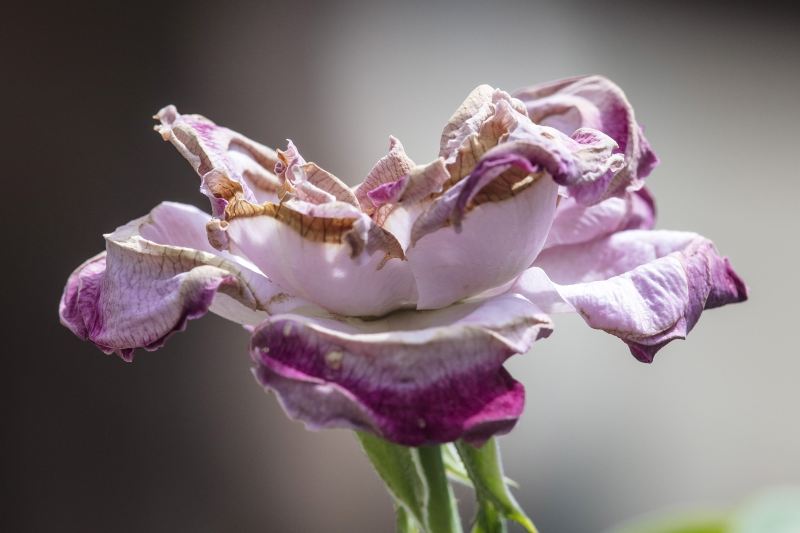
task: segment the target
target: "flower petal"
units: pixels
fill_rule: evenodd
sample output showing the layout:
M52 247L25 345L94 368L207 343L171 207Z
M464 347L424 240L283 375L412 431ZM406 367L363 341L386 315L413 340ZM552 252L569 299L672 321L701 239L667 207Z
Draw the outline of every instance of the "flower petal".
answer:
M645 138L635 118L633 109L622 90L610 80L601 76L587 76L560 80L530 87L515 92L514 96L524 102L531 120L538 124L551 126L569 135L581 128L590 128L602 131L617 142L619 152L625 155L626 165L608 179L603 185L606 197L620 193L627 188L634 190L642 186L642 181L658 163L658 159Z
M80 337L91 341L107 353L116 352L127 360L131 360L133 349L141 347L152 350L161 346L172 332L182 330L188 320L203 316L209 309L231 320L252 325L262 321L267 312L293 309L304 303L281 291L254 267L245 261L215 250L209 245L205 235L205 224L210 216L193 207L174 203L162 203L148 215L133 221L106 236L106 251L84 263L69 278L59 308L62 323Z
M273 170L279 158L273 150L229 129L219 126L201 115L180 115L174 105L163 107L155 117L162 123L155 127L164 140L170 141L189 162L202 179L201 191L210 198L214 216L220 216L228 202L237 194L252 202L277 201L276 193L282 182Z
M572 197L562 198L557 207L554 220L544 248L547 249L555 246L582 243L616 232L631 229L652 229L655 223L655 202L647 189L643 188L633 192L627 192L621 197L612 197L594 205L586 206L579 203Z
M308 163L303 159L293 142L289 139L287 150L278 152L279 160L275 168L287 192L293 192L298 199L317 204L336 201L343 202L358 207L359 203L356 197L349 187L335 176L312 162Z
M406 253L417 284L418 309L435 309L501 285L513 279L529 266L543 246L554 215L558 187L548 175L527 176L527 172L515 173L507 167L493 169L497 180L494 186L475 191L468 187L482 176L477 172L452 187L415 221L411 231L411 244Z
M389 153L378 161L373 167L361 184L355 188L355 194L363 211L368 214L372 214L376 207L368 195L373 190L383 185L397 181L410 173L415 164L406 154L402 144L399 140L390 136Z
M401 311L373 321L335 318L312 318L292 315L272 316L255 330L251 344L251 353L257 365L256 374L262 384L276 392L289 415L303 421L311 428L348 427L371 431L390 441L412 446L464 438L477 442L511 430L523 408L525 390L501 366L510 355L527 351L535 340L547 336L551 330L549 318L522 296L507 294L480 302L466 303L435 311Z
M449 164L455 164L454 168L473 167L484 152L498 143L500 138L508 130L503 126L504 117L496 114L497 104L502 101L519 113L526 114L524 104L504 91L495 89L488 85L480 85L473 90L450 118L442 133L440 141L440 157L445 158ZM468 173L455 171L461 177L454 177L453 183ZM462 164L461 159L465 160Z
M637 359L650 363L657 351L671 340L685 337L695 324L703 310L747 300L747 289L726 258L719 256L712 242L696 234L682 232L633 230L621 232L583 244L555 247L541 253L531 269L524 273L510 290L523 294L547 311L576 310L591 327L604 330L622 339Z
M356 207L343 202L333 202L316 205L293 200L279 204L256 205L241 201L230 204L226 212L226 232L229 246L232 251L251 260L273 281L291 292L336 313L357 316L378 316L400 307L413 305L416 299L414 280L400 244L390 233L376 224Z

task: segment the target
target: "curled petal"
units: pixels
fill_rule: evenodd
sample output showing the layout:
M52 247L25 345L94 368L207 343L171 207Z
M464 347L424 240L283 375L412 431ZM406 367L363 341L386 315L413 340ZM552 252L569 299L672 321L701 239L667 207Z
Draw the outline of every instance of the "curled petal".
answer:
M146 216L128 223L106 237L106 251L84 263L69 277L59 308L62 323L81 338L91 341L107 353L115 352L129 361L135 348L155 349L161 346L172 332L182 330L189 319L199 318L209 310L243 324L255 325L267 316L267 311L289 310L304 304L280 290L253 266L247 262L213 249L206 240L205 224L210 216L190 206L164 202Z
M282 315L269 318L255 330L251 343L251 354L257 365L256 374L262 384L276 392L289 415L303 421L311 428L346 427L369 431L391 441L411 446L450 441L463 438L479 443L495 434L510 431L522 411L525 391L501 366L509 356L527 351L535 340L547 336L551 330L550 320L525 298L507 294L484 301L461 304L440 310L425 312L401 311L373 321L349 320Z
M654 201L646 187L619 197L612 197L593 205L587 206L580 204L572 197L562 198L557 207L554 220L544 248L547 249L555 246L582 243L616 232L631 229L652 229L655 223L656 210Z
M524 102L531 120L538 124L551 126L569 135L581 128L592 128L603 132L616 141L619 152L625 155L626 165L612 175L605 185L605 196L618 195L627 188L634 190L642 186L642 181L658 163L658 159L645 138L635 118L633 109L622 90L610 80L601 76L587 76L560 80L530 87L515 92L514 96Z
M604 330L622 339L637 359L650 363L658 350L672 340L685 338L704 310L747 300L747 289L726 258L719 256L712 242L694 233L663 231L644 231L632 230L617 233L588 243L555 247L541 253L531 269L524 273L511 290L522 293L547 311L577 311L591 327Z
M502 120L494 120L497 104L502 101L519 113L526 114L524 104L504 91L495 89L488 85L480 85L473 90L450 118L442 133L440 141L440 156L451 163L460 158L472 159L472 163L458 164L458 168L465 166L473 167L482 154L475 151L485 151L496 144L500 136L504 133L503 129Z
M266 203L262 205L239 202L228 205L226 239L233 252L250 260L273 281L291 292L336 313L358 316L380 315L399 307L413 305L416 299L414 280L400 244L391 234L376 224L356 207L342 202L332 202L317 205L295 200L278 204Z
M363 211L368 214L372 214L376 208L369 196L369 192L389 183L397 182L409 174L416 164L407 156L400 141L394 137L390 137L389 153L378 161L372 168L363 182L356 187L355 194Z
M358 207L358 201L348 186L331 173L321 168L315 163L306 163L293 143L289 139L287 150L278 152L278 162L274 168L280 177L287 192L292 192L301 200L317 204L336 201L342 202Z
M385 183L368 192L367 196L374 207L381 207L390 204L411 204L419 202L429 197L433 194L441 192L443 186L449 176L443 159L439 158L431 163L424 165L417 165L410 169L409 174L403 176L395 181Z
M214 216L220 216L228 202L237 196L253 202L273 201L277 199L276 193L281 183L273 171L278 158L273 150L229 129L217 125L201 115L182 115L171 105L160 110L155 117L161 124L155 127L164 140L170 141L187 160L202 179L201 191L210 198Z

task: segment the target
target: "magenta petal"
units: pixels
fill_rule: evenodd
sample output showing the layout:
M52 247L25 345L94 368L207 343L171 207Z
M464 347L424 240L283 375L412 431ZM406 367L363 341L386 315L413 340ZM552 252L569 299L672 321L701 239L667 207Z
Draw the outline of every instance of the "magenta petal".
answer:
M554 247L541 253L532 268L521 276L512 290L523 294L547 311L575 310L591 327L604 330L622 339L637 359L650 363L657 351L671 340L684 338L697 322L703 310L747 300L747 289L726 258L720 256L711 241L693 233L662 231L624 231L584 244Z
M501 366L513 354L526 351L534 341L550 333L549 319L527 300L519 296L505 295L478 303L459 304L443 310L423 312L403 311L375 321L341 320L284 315L270 318L257 328L252 338L251 353L257 365L256 374L262 384L276 392L289 415L303 421L311 428L348 427L371 431L393 442L413 446L465 438L477 442L511 429L522 411L525 391Z

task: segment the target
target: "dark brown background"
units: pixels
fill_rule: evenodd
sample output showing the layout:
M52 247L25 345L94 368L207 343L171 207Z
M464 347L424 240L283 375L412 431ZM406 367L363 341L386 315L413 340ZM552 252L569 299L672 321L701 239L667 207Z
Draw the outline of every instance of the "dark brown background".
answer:
M163 2L153 7L136 1L127 7L5 6L1 23L4 206L3 307L4 381L0 531L143 532L388 531L391 526L391 505L348 432L311 433L285 418L274 398L263 393L250 376L245 332L213 316L196 322L158 353L140 353L132 365L107 356L71 336L57 321L57 300L70 270L103 247L100 234L145 213L163 198L206 206L189 167L151 131L151 115L168 102L201 113L276 147L293 137L305 155L353 183L385 152L389 133L399 136L414 159L422 161L435 155L439 131L449 114L473 86L485 82L508 89L547 79L590 72L608 74L626 89L664 163L649 180L661 207L660 227L696 230L713 238L752 286L752 302L706 315L689 342L670 345L651 367L634 362L620 342L586 328L575 318L559 317L557 335L509 365L528 388L528 408L516 432L503 440L509 471L523 485L518 496L544 532L595 532L634 515L673 506L735 503L766 486L800 482L796 332L798 241L798 36L794 15L762 3L749 10L728 5L647 7L640 3L407 3L324 6L297 3Z

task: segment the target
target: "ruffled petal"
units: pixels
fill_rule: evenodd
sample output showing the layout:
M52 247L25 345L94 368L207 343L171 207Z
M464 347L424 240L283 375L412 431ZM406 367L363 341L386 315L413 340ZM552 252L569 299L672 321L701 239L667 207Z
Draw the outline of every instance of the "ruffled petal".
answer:
M255 330L251 343L251 353L257 365L256 374L262 384L277 393L287 413L312 428L345 427L369 431L391 441L411 446L450 441L461 438L480 443L494 434L510 431L521 413L524 402L524 388L501 366L510 355L527 351L535 340L551 333L549 318L522 296L507 294L480 302L466 303L435 311L401 311L371 322L353 319L315 318L287 315L270 317Z
M594 205L586 206L579 203L572 197L562 198L557 207L554 220L544 248L546 249L556 246L583 243L619 231L634 229L650 229L654 228L656 213L655 202L647 189L643 188L633 192L626 192L622 197L612 197Z
M525 106L520 100L513 98L506 92L487 85L480 85L471 92L450 118L441 135L439 155L453 165L451 172L459 177L454 177L454 182L470 172L461 172L457 169L474 167L482 153L498 143L503 134L507 132L503 116L496 113L498 104L502 101L519 113L526 114Z
M658 350L672 340L685 338L704 310L747 300L747 289L726 258L719 256L711 241L693 233L665 231L632 231L621 232L583 244L555 247L541 253L531 269L525 272L511 290L525 295L548 312L576 310L592 328L601 329L622 339L637 359L650 363Z
M164 140L170 141L187 160L202 179L201 191L210 198L214 216L220 216L228 202L238 196L252 202L277 201L276 193L282 182L274 172L278 157L275 151L231 130L217 125L201 115L181 115L172 104L160 110L155 117L162 123L155 127Z
M289 139L287 150L278 152L279 160L275 167L276 172L282 180L283 185L281 193L289 193L301 200L316 204L338 201L358 207L359 203L351 189L334 175L320 167L315 162L307 163L300 154L293 142ZM286 198L285 194L281 194L281 199Z
M416 296L414 280L400 243L388 232L353 205L338 201L320 204L291 200L280 204L266 203L259 205L241 201L230 204L226 210L225 239L231 251L250 260L273 281L291 292L336 313L354 316L378 316L400 307L413 306Z
M242 324L255 325L266 317L268 311L279 312L293 309L306 304L277 288L249 262L212 249L206 238L205 225L210 216L193 207L174 203L162 203L146 216L131 222L106 235L106 251L84 263L69 277L59 308L61 322L78 336L92 342L107 353L115 352L129 361L135 348L155 349L161 346L172 332L182 330L188 320L198 318L209 310Z
M529 116L535 123L553 127L569 135L581 128L592 128L603 132L616 141L619 152L625 155L626 164L615 173L607 176L597 186L604 191L604 196L619 195L627 188L633 190L640 188L643 180L658 163L658 158L652 150L635 118L633 109L622 90L610 80L601 76L587 76L560 80L530 87L515 92L514 96L525 103Z

